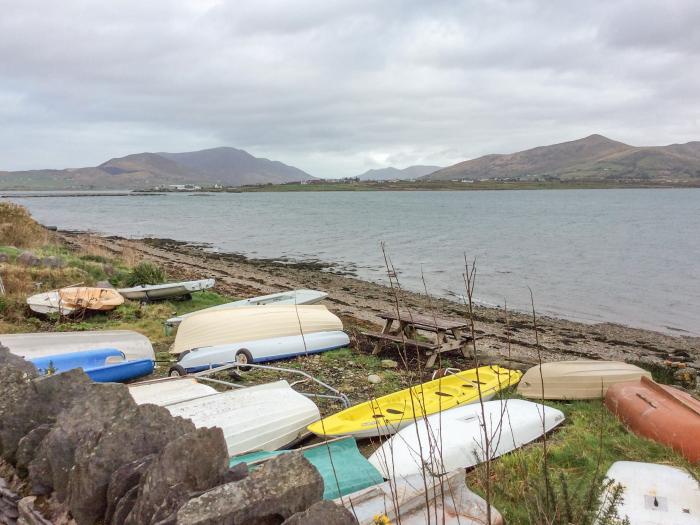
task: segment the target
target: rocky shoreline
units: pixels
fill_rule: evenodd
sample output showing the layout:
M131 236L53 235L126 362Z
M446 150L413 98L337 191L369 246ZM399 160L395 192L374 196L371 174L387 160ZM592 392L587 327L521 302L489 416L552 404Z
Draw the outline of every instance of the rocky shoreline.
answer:
M320 264L289 264L274 260L248 259L240 255L208 252L204 246L163 239L148 239L134 240L117 237L103 237L77 232L59 232L59 236L68 244L77 248L98 247L119 256L129 252L135 256L156 262L177 278L217 278L217 290L228 295L242 297L271 293L282 289L313 288L328 291L327 305L342 318L347 327L355 334L361 329L378 327L380 323L379 313L395 309L397 297L401 306L416 312L465 319L467 308L455 302L402 290L393 291L388 287L349 276L325 271ZM478 337L478 349L487 359L512 366L529 367L541 357L544 361L582 358L619 360L644 364L648 367L656 367L665 374L682 376L688 371L694 375L700 370L700 337L676 336L613 324L589 324L549 317L537 317L537 338L533 328L532 315L508 311L508 323L503 309L478 306L475 310L475 327ZM458 366L463 358L456 356L450 360ZM363 345L360 337L356 344Z

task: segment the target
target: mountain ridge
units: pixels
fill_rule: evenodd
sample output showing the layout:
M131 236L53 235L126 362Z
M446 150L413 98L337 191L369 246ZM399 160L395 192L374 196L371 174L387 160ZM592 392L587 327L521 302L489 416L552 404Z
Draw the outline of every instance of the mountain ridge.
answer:
M371 169L358 176L360 180L372 180L377 181L396 180L417 179L439 170L443 168L439 166L423 165L414 165L402 169L391 166L385 168Z
M180 184L238 186L253 184L296 182L316 178L301 170L278 161L256 157L246 151L228 147L220 147L196 151L176 153L162 153L145 152L112 158L94 167L17 171L0 171L0 188L33 189L147 189L155 187Z
M545 146L540 146L509 154L491 154L458 163L423 177L420 180L479 180L516 178L525 179L554 178L564 180L587 179L658 180L700 178L700 141L664 146L636 147L596 134L584 138Z

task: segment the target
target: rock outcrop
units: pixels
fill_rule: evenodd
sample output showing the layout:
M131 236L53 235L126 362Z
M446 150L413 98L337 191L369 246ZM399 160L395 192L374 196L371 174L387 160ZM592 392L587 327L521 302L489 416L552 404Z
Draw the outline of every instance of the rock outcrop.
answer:
M177 525L216 525L224 523L228 525L278 525L298 512L302 512L310 506L321 500L323 492L323 481L317 470L299 452L281 455L268 461L264 466L243 480L219 486L187 502L177 513Z
M358 523L354 516L349 510L330 501L321 501L313 505L305 511L297 513L288 519L284 521L282 525L357 525Z

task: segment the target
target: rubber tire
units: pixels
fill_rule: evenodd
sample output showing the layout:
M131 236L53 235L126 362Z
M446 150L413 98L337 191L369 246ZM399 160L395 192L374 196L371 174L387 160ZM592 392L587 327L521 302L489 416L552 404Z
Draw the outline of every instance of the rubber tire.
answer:
M240 349L235 353L235 358L237 362L248 363L253 363L253 358L251 353L246 349ZM237 368L242 371L249 371L252 367L241 366ZM239 356L245 358L245 362L240 359L239 360Z
M168 377L182 377L187 375L188 374L186 369L179 365L174 365L169 369L168 373Z

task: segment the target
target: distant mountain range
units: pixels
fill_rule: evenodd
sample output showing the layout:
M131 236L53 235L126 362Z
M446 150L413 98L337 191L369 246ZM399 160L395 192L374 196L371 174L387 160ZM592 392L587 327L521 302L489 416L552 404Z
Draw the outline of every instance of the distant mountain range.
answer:
M360 180L387 181L385 180L403 180L416 179L425 176L441 169L440 166L416 165L402 169L398 169L393 167L389 167L380 169L371 169L360 175L359 176Z
M394 180L398 179L449 180L511 179L612 180L686 181L700 179L700 141L656 147L635 147L596 134L582 139L548 146L543 146L511 154L491 154L443 168L436 166L412 166L404 169L390 168L370 170L359 176L362 180ZM0 172L0 189L120 189L144 189L175 184L239 186L250 184L283 183L314 179L308 173L278 161L255 157L244 150L227 147L180 153L140 153L112 159L95 167L71 169Z
M315 178L304 171L277 161L256 157L243 150L227 147L222 147L193 152L177 153L140 153L112 159L95 167L58 170L41 170L6 172L0 171L0 189L143 189L172 184L183 184L237 186L249 184L280 183L300 181Z
M645 147L635 147L595 134L585 138L548 146L543 146L511 154L491 154L456 164L425 176L423 180L470 180L519 178L523 179L556 178L563 180L585 179L646 180L684 180L700 178L700 141L665 146Z

